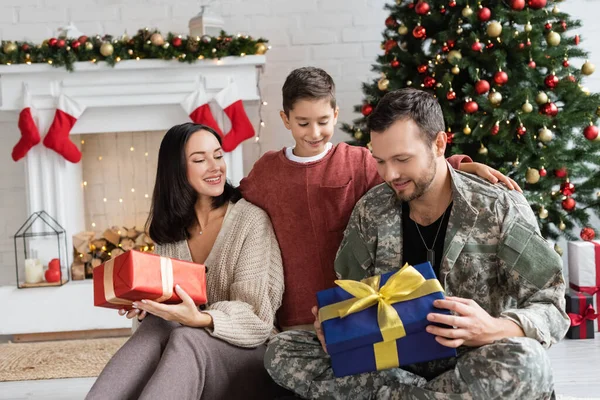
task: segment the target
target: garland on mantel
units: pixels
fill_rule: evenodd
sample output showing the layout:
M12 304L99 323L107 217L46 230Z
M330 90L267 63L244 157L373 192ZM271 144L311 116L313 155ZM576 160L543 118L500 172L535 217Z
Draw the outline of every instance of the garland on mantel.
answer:
M241 56L259 54L265 54L268 49L268 40L262 38L254 39L249 36L238 35L232 36L222 31L220 36L216 37L206 35L199 37L182 36L169 32L165 38L158 30L151 30L147 28L139 30L135 36L129 38L126 34L116 38L110 35L89 37L84 35L76 39L72 38L52 38L45 40L41 45L30 42L1 41L0 65L46 63L56 67L64 67L69 71L73 71L75 62L87 61L95 63L102 60L112 66L123 60L157 59L168 60L176 59L182 62L194 63L198 60L207 59L217 59L228 56Z

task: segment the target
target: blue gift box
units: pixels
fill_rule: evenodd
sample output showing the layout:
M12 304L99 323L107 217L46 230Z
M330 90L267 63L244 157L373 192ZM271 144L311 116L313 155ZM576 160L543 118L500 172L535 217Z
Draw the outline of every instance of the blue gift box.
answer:
M343 317L323 320L322 325L328 352L331 358L332 366L335 376L339 377L373 371L377 371L376 346L381 345L383 340L382 332L378 323L378 306L376 304L366 309ZM431 324L426 318L429 313L451 314L447 311L433 307L433 301L437 299L444 299L443 291L437 291L411 300L390 304L398 313L407 336L397 338L393 347L394 340L386 342L387 346L385 351L396 350L398 358L398 366L411 364L456 356L456 350L443 346L436 341L434 336L425 330L427 326ZM335 287L317 293L318 304L319 308L346 301L355 297L340 287ZM427 281L436 278L429 262L413 266ZM380 287L382 287L395 272L380 275Z

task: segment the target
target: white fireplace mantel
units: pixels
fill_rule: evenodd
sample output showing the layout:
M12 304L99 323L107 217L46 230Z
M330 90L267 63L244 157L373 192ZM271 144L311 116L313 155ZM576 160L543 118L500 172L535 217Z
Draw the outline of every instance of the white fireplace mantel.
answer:
M26 84L32 96L32 105L35 109L34 118L43 139L53 119L59 94L65 94L87 108L72 129L72 134L88 134L166 130L174 125L190 120L180 104L183 99L198 88L204 88L207 93L215 94L235 80L240 98L244 101L259 101L257 69L265 64L265 56L226 57L220 60L200 60L191 64L174 61L150 60L128 60L111 67L103 63L77 62L73 72L43 64L0 66L0 121L14 121L14 131L2 132L2 141L12 147L21 137L17 126L18 114L23 105L23 89ZM71 235L85 230L84 207L81 164L72 164L40 144L31 149L21 162L25 163L25 173L28 214L42 210L55 217L67 232L68 249L71 249ZM236 185L243 176L243 160L241 146L226 155L228 178ZM55 320L50 328L35 326L35 332L62 330ZM39 315L39 308L35 310L21 310L13 315ZM1 334L24 333L11 330L3 319ZM87 307L85 312L91 312L102 320L103 310ZM228 124L221 112L214 115L222 126ZM103 325L96 322L94 328L81 326L80 330L94 329ZM39 289L26 289L27 293ZM106 327L112 328L114 324L108 323ZM74 330L70 324L67 330Z

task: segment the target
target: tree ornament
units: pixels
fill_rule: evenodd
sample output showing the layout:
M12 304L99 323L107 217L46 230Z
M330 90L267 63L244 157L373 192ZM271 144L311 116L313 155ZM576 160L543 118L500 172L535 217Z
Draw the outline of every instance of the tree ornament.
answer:
M560 44L561 40L561 36L557 32L551 31L546 36L546 40L549 46L557 46Z
M430 76L426 76L423 81L424 86L427 88L431 88L435 86L436 82L435 78L434 78Z
M52 47L56 46L57 40L56 38L50 38L49 40L48 38L47 44Z
M475 85L475 90L477 94L482 95L486 93L490 90L490 85L488 81L486 80L478 80Z
M594 73L595 71L595 65L587 60L586 60L584 64L582 65L581 70L584 75L590 75Z
M576 190L575 185L567 180L567 181L561 184L560 188L560 192L565 196L572 196L575 192Z
M584 131L584 135L586 139L591 141L595 140L598 136L599 132L598 128L590 122L590 125L585 128Z
M388 39L384 44L384 49L386 54L390 52L391 50L397 46L397 42L396 41L392 39Z
M169 42L165 42L162 47L165 49L168 49L170 47L170 43Z
M507 73L501 70L500 70L494 74L494 82L499 86L501 86L507 83L508 81L508 77Z
M554 5L553 10L552 8L552 12L554 15L558 15L560 12L560 10L557 5Z
M464 111L469 114L472 114L478 111L478 104L474 101L470 99L468 99L464 105Z
M417 67L417 71L421 74L423 74L427 73L428 69L428 65L426 64L422 64Z
M174 47L180 47L182 44L182 39L179 37L175 37L174 39L173 37L172 43Z
M553 73L552 73L545 78L544 82L547 88L554 89L557 85L559 82L559 78Z
M562 30L565 31L567 30L567 25L566 21L562 20L560 22Z
M385 24L388 28L393 29L397 26L397 22L395 18L391 16L390 16L385 20Z
M488 98L491 104L496 107L500 106L500 105L502 101L502 97L501 93L497 92L494 89L488 96Z
M494 38L498 37L501 35L502 31L502 25L497 21L493 21L488 24L486 31L488 36Z
M488 21L491 17L491 11L490 9L486 7L481 7L483 8L480 8L477 14L478 19L482 22L484 22Z
M417 25L413 30L413 36L418 39L424 39L426 36L426 29L421 25Z
M543 166L539 171L541 177L543 177L547 176L547 172L545 168Z
M569 73L569 74L566 78L565 76L565 80L569 81L573 83L577 82L576 81L575 75L574 77L573 75Z
M478 150L478 154L483 155L481 156L486 156L488 154L488 150L482 143L481 146Z
M468 124L463 128L463 132L465 135L469 135L473 132L472 131Z
M562 257L564 253L561 247L556 243L555 242L554 249L558 255Z
M524 136L527 132L527 130L522 123L521 123L517 129L517 134L520 136Z
M108 57L112 55L114 51L114 49L113 45L109 42L105 42L101 45L100 49L100 53L105 57Z
M63 39L59 39L58 41L57 39L56 46L58 48L64 48L66 44L65 40Z
M373 110L373 106L372 105L367 103L368 104L364 104L361 109L361 112L365 117L371 114Z
M570 64L569 63L568 59L565 57L562 64L565 68L569 67Z
M564 210L569 212L574 210L576 206L576 201L571 197L569 197L562 201L562 206Z
M385 91L388 89L390 81L387 79L385 75L383 75L381 79L378 82L378 86L379 90L384 91Z
M591 93L589 89L590 88L584 87L581 85L579 85L583 94L587 96L589 96Z
M540 219L544 219L548 218L548 214L549 215L547 208L546 210L545 207L542 206L539 211L539 215Z
M489 40L488 41L488 42L485 47L488 49L490 49L494 47L494 43Z
M477 52L482 51L483 47L483 44L478 40L480 39L476 39L474 43L472 44L471 48L472 50Z
M545 7L547 3L547 0L528 0L528 4L530 8L535 9L540 9Z
M447 100L449 100L451 101L456 99L456 91L455 93L451 87L450 91L447 92L446 96Z
M554 171L556 177L560 179L566 178L568 171L566 167L561 167L561 168Z
M552 24L550 22L546 22L545 27L545 29L550 30L552 29Z
M450 132L448 132L447 135L447 144L450 145L453 143L454 135L454 133Z
M430 8L429 4L426 2L421 0L421 1L418 2L415 7L415 12L419 15L425 15L429 12Z
M159 33L157 32L153 34L152 35L150 38L151 43L156 46L162 46L164 43L165 42L163 36Z
M448 53L447 58L448 62L454 65L455 64L462 59L462 54L457 50L453 50Z
M355 139L360 140L363 138L363 134L361 130L359 128L354 134Z
M397 60L395 59L391 61L390 66L395 69L400 67L400 62Z
M87 51L89 51L93 50L94 46L92 42L86 42L84 46Z
M456 6L457 4L456 0L450 0L448 5L452 8Z
M533 28L530 22L527 22L525 26L524 27L524 31L527 32L531 32Z
M468 18L472 16L473 12L473 10L467 5L462 11L461 13L464 18Z
M534 184L538 183L540 179L540 175L538 169L528 168L526 174L526 182L530 184Z
M6 42L3 47L3 50L5 54L9 54L17 50L17 45L13 42Z
M511 4L511 8L516 11L519 11L524 9L525 5L525 0L512 0Z
M451 70L452 74L457 75L460 73L460 68L458 66L454 66Z
M579 45L580 41L580 37L579 35L575 35L574 40L575 45Z
M594 229L590 227L584 227L581 231L580 236L582 240L586 241L590 241L594 240L595 236L596 236L595 233Z
M566 228L566 226L562 220L561 220L558 226L558 228L562 231L564 231Z
M547 103L549 99L548 98L547 94L544 92L540 91L537 95L535 99L536 103L541 104L539 105Z
M558 107L554 104L556 103L548 102L540 107L540 112L545 115L552 117L555 117L558 113L559 112Z
M494 136L498 134L500 129L500 125L499 121L496 121L494 125L491 130L491 135Z
M463 28L461 27L459 27L456 31L457 34L460 35L463 33Z
M546 143L550 142L553 138L554 137L552 131L550 130L545 126L539 130L538 133L538 137L542 142Z
M408 33L408 29L405 25L401 25L398 29L398 34L402 35L406 35Z
M80 42L77 40L73 40L70 44L71 47L76 50L77 49L81 46L81 42Z
M528 64L528 67L532 69L535 69L536 67L536 62L532 59L531 58Z

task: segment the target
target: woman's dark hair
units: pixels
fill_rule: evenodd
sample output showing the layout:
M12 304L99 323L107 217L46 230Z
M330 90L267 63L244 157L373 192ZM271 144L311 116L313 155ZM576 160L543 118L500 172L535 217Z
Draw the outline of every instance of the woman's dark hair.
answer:
M163 138L159 150L157 171L150 212L146 224L146 228L152 240L159 244L173 243L189 238L189 228L196 224L195 206L198 195L194 188L189 184L187 176L187 162L185 152L185 147L192 134L202 130L211 132L221 145L223 141L216 131L205 125L190 123L186 123L170 128ZM242 197L239 189L226 182L223 193L219 196L213 198L213 207L217 208L228 202L236 202Z

